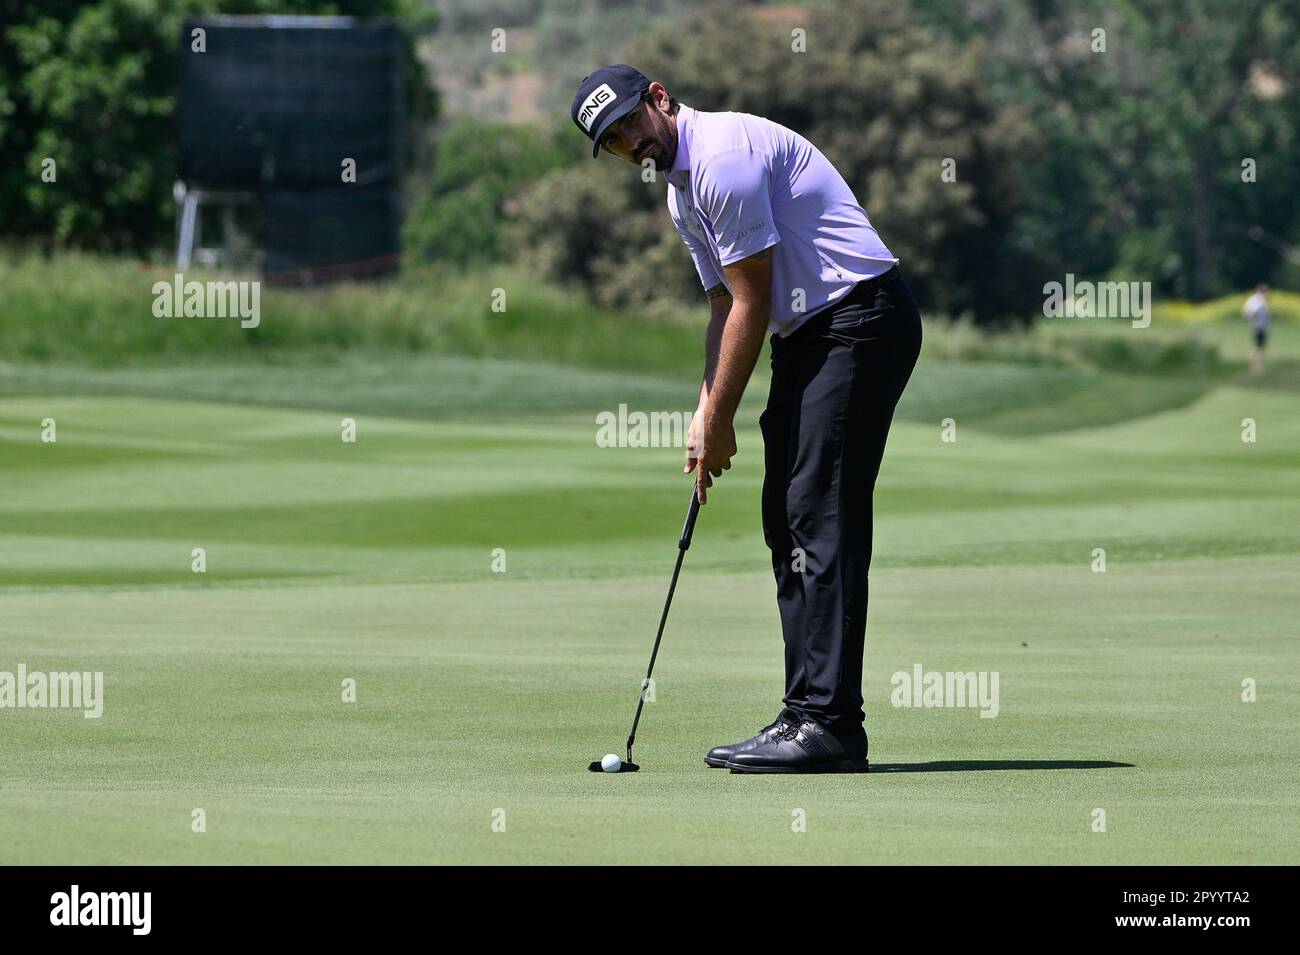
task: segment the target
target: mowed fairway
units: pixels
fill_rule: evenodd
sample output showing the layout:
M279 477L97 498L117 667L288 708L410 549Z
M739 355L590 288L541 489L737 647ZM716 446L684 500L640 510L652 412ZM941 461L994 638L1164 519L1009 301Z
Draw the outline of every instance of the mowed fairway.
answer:
M588 761L622 750L675 552L687 490L676 449L598 448L590 411L419 420L358 413L356 444L340 441L340 412L123 396L0 398L0 669L104 671L104 715L94 720L68 709L0 709L0 862L39 863L1295 863L1300 860L1296 728L1300 723L1296 582L1300 572L1300 427L1294 394L1225 387L1162 412L1051 432L1043 409L1024 430L966 420L967 396L935 384L960 378L930 364L894 431L880 484L865 683L873 773L863 776L742 776L704 767L708 747L751 735L780 708L782 648L758 515L761 458L753 404L747 404L739 458L700 516L636 746L639 775L589 774ZM995 719L972 708L915 709L891 706L891 675L919 664L932 671L997 671L1000 695ZM939 441L943 416L957 419L957 442ZM57 442L39 440L43 418L56 419ZM1241 441L1242 418L1256 419L1257 442ZM205 548L207 573L191 572L192 550ZM1258 701L1242 702L1243 680L1256 681ZM356 680L356 703L341 701L345 679ZM206 812L206 833L192 832L193 810ZM1095 548L1105 549L1106 572L1093 573Z

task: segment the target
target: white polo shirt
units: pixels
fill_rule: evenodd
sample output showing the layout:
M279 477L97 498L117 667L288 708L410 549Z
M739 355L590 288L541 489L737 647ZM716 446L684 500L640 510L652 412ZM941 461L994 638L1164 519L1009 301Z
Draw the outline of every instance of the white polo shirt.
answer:
M722 268L774 245L770 332L786 336L817 311L845 295L858 282L881 274L899 262L882 242L846 182L817 148L797 133L767 119L746 113L697 111L679 103L677 153L668 175L668 212L691 255L704 288L726 283Z

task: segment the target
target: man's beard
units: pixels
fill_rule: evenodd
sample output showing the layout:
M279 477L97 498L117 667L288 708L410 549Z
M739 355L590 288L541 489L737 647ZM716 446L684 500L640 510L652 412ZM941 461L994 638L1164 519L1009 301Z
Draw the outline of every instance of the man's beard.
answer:
M675 159L678 146L678 137L674 133L670 147L661 150L656 158L655 169L659 172L665 172L671 169Z

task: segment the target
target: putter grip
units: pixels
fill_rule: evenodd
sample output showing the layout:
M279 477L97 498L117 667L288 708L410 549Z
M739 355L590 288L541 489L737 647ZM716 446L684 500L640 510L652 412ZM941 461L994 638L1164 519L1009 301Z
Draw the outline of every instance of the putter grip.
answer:
M690 545L696 520L700 507L695 485L692 483L691 500L690 505L679 542L679 550L686 551Z

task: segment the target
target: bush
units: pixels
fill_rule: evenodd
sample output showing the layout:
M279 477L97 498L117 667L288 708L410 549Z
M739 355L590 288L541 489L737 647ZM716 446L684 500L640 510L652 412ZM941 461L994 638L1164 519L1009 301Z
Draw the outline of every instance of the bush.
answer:
M1245 291L1200 303L1177 300L1159 302L1153 308L1153 321L1157 324L1206 324L1220 322L1234 322L1242 320L1241 309L1250 292ZM1300 323L1300 294L1273 288L1269 295L1271 311L1273 321L1292 322Z
M548 172L572 162L575 155L570 137L561 138L558 126L550 129L468 119L455 123L443 133L436 144L434 162L426 190L405 225L406 250L415 260L438 261L462 266L503 260L506 251L505 222L510 198L543 178Z
M1126 373L1212 374L1223 371L1226 367L1217 345L1189 338L1173 341L1163 341L1123 336L1108 335L1079 338L1072 344L1085 362L1100 370Z
M703 303L702 289L689 256L666 212L664 182L643 184L636 168L605 156L601 160L550 173L522 196L515 209L512 245L522 264L551 282L578 284L596 302L613 308L644 307L656 302L689 301Z

